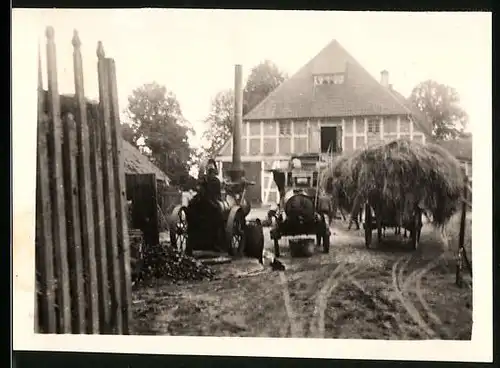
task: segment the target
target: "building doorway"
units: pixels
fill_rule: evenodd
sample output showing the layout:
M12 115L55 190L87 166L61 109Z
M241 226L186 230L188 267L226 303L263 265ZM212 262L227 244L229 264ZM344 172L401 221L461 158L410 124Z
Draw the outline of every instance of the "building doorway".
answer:
M327 153L329 147L331 143L332 146L332 152L337 153L341 152L341 143L340 145L341 137L341 127L321 127L320 134L320 145L321 153Z

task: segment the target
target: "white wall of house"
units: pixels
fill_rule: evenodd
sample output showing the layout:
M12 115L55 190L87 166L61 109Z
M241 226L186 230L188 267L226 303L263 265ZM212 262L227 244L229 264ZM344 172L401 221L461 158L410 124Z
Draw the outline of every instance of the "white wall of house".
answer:
M389 141L395 139L405 138L418 141L425 144L426 140L425 134L419 130L411 119L406 116L387 116L383 117L356 117L343 120L343 145L344 151L348 151L358 149L376 143L383 141Z
M344 151L351 151L378 142L407 137L412 140L417 140L425 144L425 135L416 128L414 122L406 116L386 116L384 117L360 117L311 119L270 121L247 121L243 123L241 153L243 162L261 162L262 174L262 186L261 191L263 204L276 202L278 194L277 189L272 179L272 174L265 170L287 163L291 154L320 153L321 127L337 126L342 128L342 147ZM217 157L220 166L222 162L230 162L232 158L232 141L231 139L221 151L221 155Z

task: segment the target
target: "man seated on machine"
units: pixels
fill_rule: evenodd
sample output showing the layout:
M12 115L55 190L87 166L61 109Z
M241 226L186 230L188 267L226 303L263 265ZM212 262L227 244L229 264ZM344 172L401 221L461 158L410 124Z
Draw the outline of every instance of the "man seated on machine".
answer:
M218 201L222 200L221 199L221 183L218 177L218 172L216 164L214 159L209 159L207 163L206 171L207 173L205 183L206 187L205 187L207 198L219 207Z
M220 205L222 189L221 188L221 183L218 177L218 172L215 160L211 158L207 162L205 173L201 179L200 185L203 192L203 196L209 205L210 211L207 215L207 219L211 219L211 224L212 224L214 248L220 250L224 249L224 220L221 206Z

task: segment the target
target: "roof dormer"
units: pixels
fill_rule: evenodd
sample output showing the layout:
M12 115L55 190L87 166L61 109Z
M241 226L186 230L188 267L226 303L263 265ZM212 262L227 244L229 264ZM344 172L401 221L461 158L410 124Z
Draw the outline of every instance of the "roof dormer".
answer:
M317 86L322 85L343 84L345 81L345 73L341 72L343 73L320 74L313 75L314 81L314 85Z

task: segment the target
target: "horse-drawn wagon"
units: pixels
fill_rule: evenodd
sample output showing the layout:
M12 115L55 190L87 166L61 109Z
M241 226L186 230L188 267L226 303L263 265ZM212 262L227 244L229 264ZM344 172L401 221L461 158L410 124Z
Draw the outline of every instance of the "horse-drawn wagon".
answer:
M398 139L393 141L376 144L338 156L325 171L322 186L326 187L328 180L333 182L332 194L339 203L346 202L353 219L364 211L364 227L365 244L368 249L372 246L373 230L377 229L378 241L381 242L386 228L393 227L399 235L402 229L410 233L410 243L413 249L418 248L422 225L422 215L430 216L433 226L444 226L457 210L462 191L463 173L459 163L451 154L439 146L429 143L425 144L405 139Z

